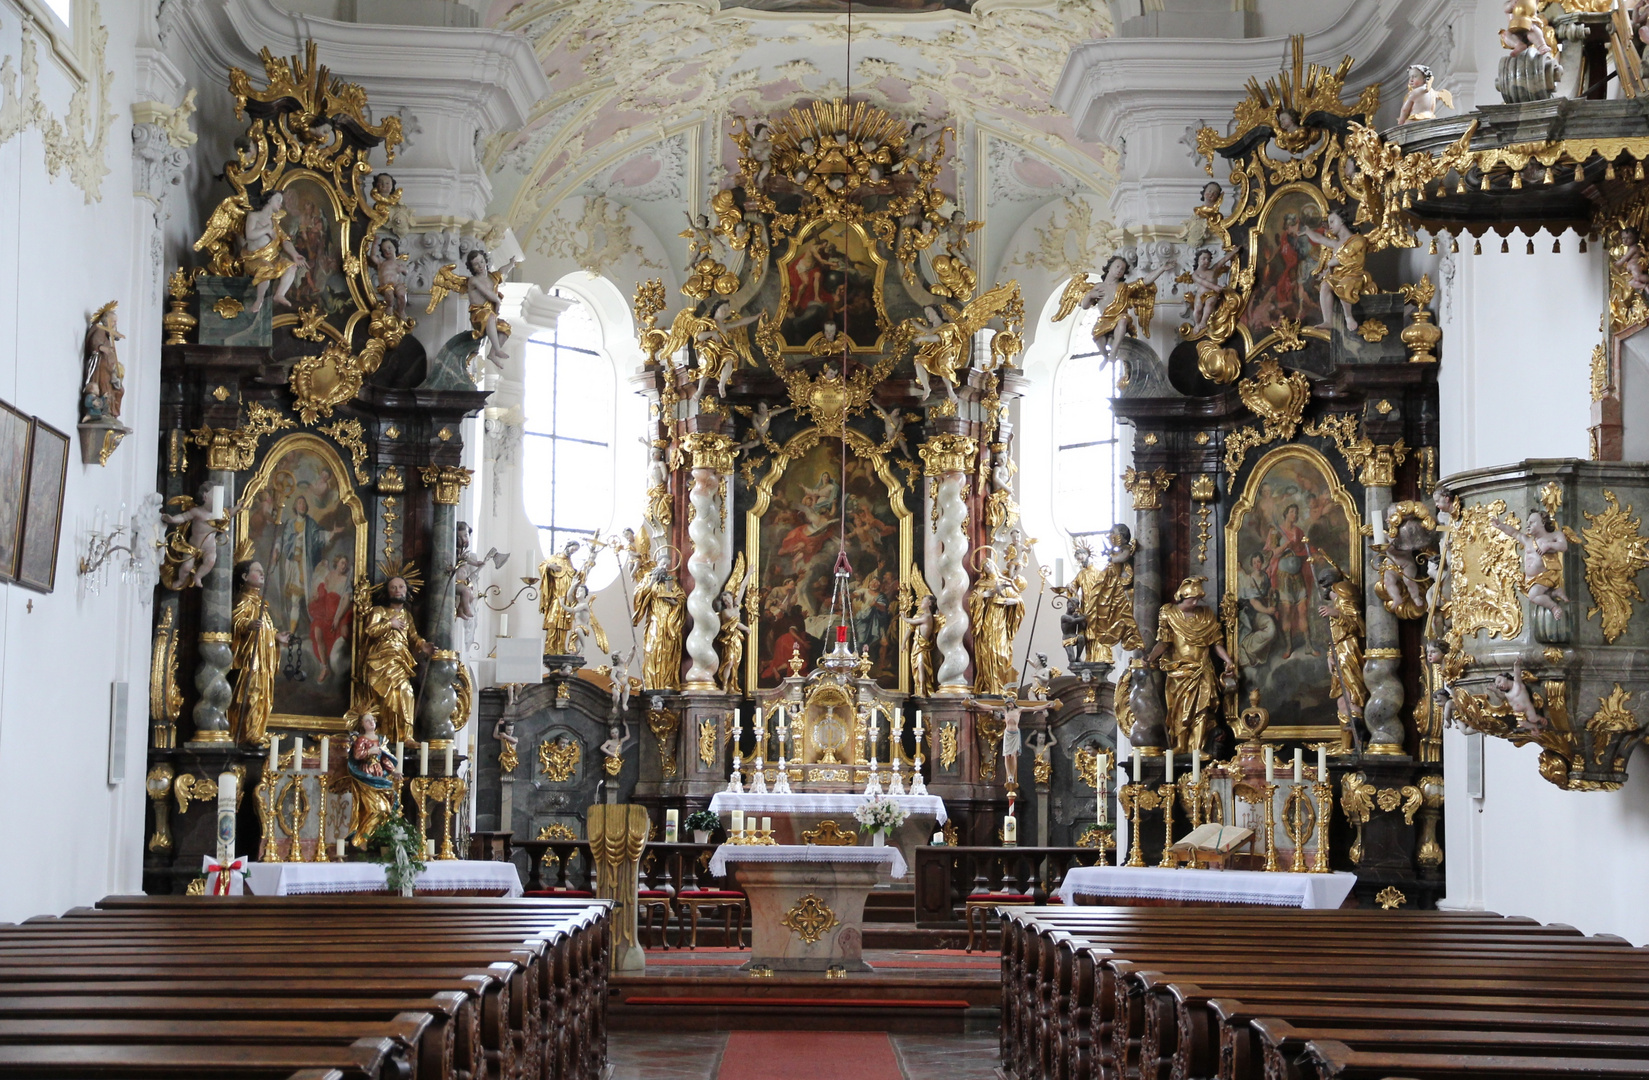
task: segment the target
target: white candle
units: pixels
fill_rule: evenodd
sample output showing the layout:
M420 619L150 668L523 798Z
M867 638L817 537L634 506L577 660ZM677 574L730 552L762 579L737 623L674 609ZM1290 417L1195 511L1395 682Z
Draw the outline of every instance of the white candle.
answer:
M342 860L346 858L345 839L340 837L336 842L336 854L338 859Z
M1062 557L1055 558L1055 583L1056 587L1063 587L1065 583L1065 563Z
M771 818L764 815L761 819L761 831L765 834L771 832Z
M1296 747L1294 751L1293 766L1293 781L1297 784L1303 782L1303 748Z
M1017 821L1016 816L1010 815L1004 819L1003 836L1004 843L1013 844L1017 842Z
M734 833L742 832L744 827L743 818L743 811L735 808L731 813L731 831Z
M445 752L445 775L449 777L454 774L454 748L449 744Z
M1191 779L1193 784L1200 782L1200 752L1193 750L1191 757Z
M1141 755L1138 747L1133 747L1132 752L1133 776L1133 782L1137 784L1141 781Z
M320 765L320 771L323 775L329 771L329 752L330 736L323 735L321 738Z
M759 741L764 731L762 706L758 703L754 708L754 730Z
M420 743L419 762L419 771L421 776L428 776L429 772L429 745L427 741Z
M214 484L211 489L210 498L210 513L215 519L223 514L224 489L222 485Z
M397 741L395 753L395 771L399 774L403 772L404 741Z
M1329 777L1326 762L1326 746L1320 744L1317 748L1317 759L1318 781L1324 783L1328 782Z
M434 858L436 854L436 845L434 837L427 837L425 847L427 858Z
M1264 754L1266 777L1267 783L1274 782L1274 748L1266 745Z
M1097 813L1097 823L1103 826L1108 822L1108 770L1102 762L1097 776L1098 784L1096 793Z
M919 739L923 729L922 711L916 708L914 719L915 731Z
M1372 530L1372 541L1374 545L1382 545L1386 543L1385 517L1384 512L1374 514L1371 520Z
M1174 753L1170 747L1165 752L1165 783L1171 784L1173 782L1174 770Z
M293 755L293 771L301 771L303 767L303 742L301 734L293 737L294 746Z
M931 839L930 844L933 846L944 846L944 835L942 830L934 833Z
M279 757L278 748L281 737L277 734L270 734L270 740L269 761L268 766L269 770L274 771L278 770L279 766Z
M665 813L664 840L667 844L677 842L679 830L679 811L675 809L667 809Z
M509 638L509 616L506 612L499 615L499 623L498 636L504 638Z

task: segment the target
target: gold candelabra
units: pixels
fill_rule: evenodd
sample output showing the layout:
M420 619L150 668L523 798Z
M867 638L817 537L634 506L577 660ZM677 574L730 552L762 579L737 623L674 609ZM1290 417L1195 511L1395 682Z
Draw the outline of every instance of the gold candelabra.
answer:
M327 807L329 788L329 777L325 772L318 774L319 801L317 835L314 862L322 863L331 862L327 849Z
M1307 872L1307 846L1316 825L1316 814L1303 783L1291 784L1284 806L1284 826L1293 847L1292 872Z
M276 775L273 770L265 769L254 791L255 804L260 820L262 839L258 858L260 862L273 863L282 861L278 850L275 819L276 815L275 804Z
M1264 818L1265 861L1263 869L1268 872L1274 872L1278 870L1275 830L1274 796L1277 789L1275 782L1267 782L1263 787Z
M446 777L415 777L408 784L418 811L420 833L430 840L429 832L430 820L428 802L433 800L440 804L442 811L442 821L439 834L441 841L435 859L450 860L457 858L454 843L456 828L455 806L461 802L467 791L467 785L460 776Z
M1129 857L1125 865L1132 867L1142 867L1146 865L1144 860L1140 837L1140 828L1142 804L1147 798L1155 798L1142 784L1130 783L1122 786L1118 793L1119 802L1129 815L1131 840Z
M1158 865L1160 867L1172 867L1174 864L1171 851L1173 844L1172 837L1173 805L1178 785L1169 781L1158 788L1156 795L1161 804L1165 832L1162 852Z
M737 846L777 846L772 829L741 829L728 831L726 843Z
M1317 812L1317 848L1311 869L1312 873L1329 873L1329 830L1332 807L1332 786L1325 776L1314 785L1313 791Z

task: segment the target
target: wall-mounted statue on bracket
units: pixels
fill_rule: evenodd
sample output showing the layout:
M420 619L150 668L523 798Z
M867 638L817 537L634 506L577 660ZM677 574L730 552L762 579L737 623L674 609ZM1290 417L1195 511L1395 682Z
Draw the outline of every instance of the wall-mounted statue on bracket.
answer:
M115 343L125 337L117 329L117 301L112 301L97 310L89 319L82 352L83 371L79 428L83 463L104 465L120 442L130 431L120 420L124 391L124 368L119 360Z
M1436 118L1438 104L1454 109L1454 102L1449 91L1433 87L1434 75L1430 66L1420 64L1410 65L1406 94L1399 112L1398 125Z
M502 281L518 260L512 257L496 270L491 269L489 253L483 248L475 248L464 257L468 277L456 274L456 264L446 264L437 269L425 314L433 312L449 293L463 293L468 301L471 329L450 339L443 348L443 352L460 345L466 337L472 343L465 354L474 357L484 342L486 355L500 371L503 367L502 361L512 329L509 323L498 316L503 303L500 288Z

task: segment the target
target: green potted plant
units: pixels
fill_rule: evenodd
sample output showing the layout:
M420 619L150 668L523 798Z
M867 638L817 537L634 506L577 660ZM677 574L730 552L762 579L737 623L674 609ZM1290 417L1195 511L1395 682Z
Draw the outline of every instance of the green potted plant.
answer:
M687 827L693 834L694 842L702 844L709 843L712 832L719 827L719 819L717 815L708 810L699 810L690 815L686 822Z
M387 885L391 892L406 897L412 896L415 877L427 867L423 859L426 849L425 840L398 810L368 836L367 848L375 853L371 858L385 867Z

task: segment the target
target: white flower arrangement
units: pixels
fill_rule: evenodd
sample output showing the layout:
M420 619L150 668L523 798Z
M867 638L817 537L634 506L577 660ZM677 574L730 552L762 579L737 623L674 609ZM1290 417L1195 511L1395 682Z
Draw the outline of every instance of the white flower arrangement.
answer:
M873 797L860 804L853 812L855 819L860 823L860 831L873 833L886 831L890 833L902 825L906 818L906 813L902 807L892 799L880 797Z

